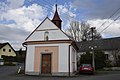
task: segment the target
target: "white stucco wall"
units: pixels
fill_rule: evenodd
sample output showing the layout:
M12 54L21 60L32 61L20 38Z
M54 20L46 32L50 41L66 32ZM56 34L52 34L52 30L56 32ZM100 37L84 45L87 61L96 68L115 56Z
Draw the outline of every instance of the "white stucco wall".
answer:
M41 23L40 28L39 26L37 30L39 30L50 29L54 29L52 28L57 29L59 28L57 27L56 26L56 25L47 18L46 18L42 24ZM48 26L48 24L49 24L49 25Z
M58 60L58 65L59 63L58 68L58 72L68 72L68 54L69 44L65 43L61 43L63 44L49 44L35 45L28 45L27 48L26 62L26 71L30 71L28 72L34 71L34 52L35 46L58 46L59 48L58 57L59 55Z
M77 68L77 64L76 57L76 51L72 45L70 48L70 72L74 72L73 69L73 62L75 62L74 65L75 63L75 67L74 67L76 72ZM73 53L72 49L74 49L75 53ZM74 58L73 59L73 57L74 57Z
M60 44L59 47L59 70L57 71L62 72L68 72L68 56L69 44Z
M27 48L26 61L25 71L28 72L33 72L34 70L34 48L35 50L34 46L30 45L28 45Z
M43 41L44 39L44 34L47 30L49 32L49 36L48 34L49 40L69 40L69 39L57 26L53 24L50 20L46 19L36 30L32 33L26 41Z
M64 33L59 30L46 30L50 33L49 34L48 36L49 40L69 40L69 39ZM31 35L28 40L25 41L40 41L38 40L43 41L44 41L44 35L45 31L37 31Z
M76 63L75 67L76 72L77 70L77 51L75 49L75 65Z

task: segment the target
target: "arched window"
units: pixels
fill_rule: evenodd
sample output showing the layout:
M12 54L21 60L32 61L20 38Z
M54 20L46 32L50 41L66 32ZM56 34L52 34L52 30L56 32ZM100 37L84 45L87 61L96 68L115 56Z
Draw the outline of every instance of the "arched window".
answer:
M49 40L49 36L48 38L49 32L47 31L45 31L44 36L44 40L47 40L45 41Z

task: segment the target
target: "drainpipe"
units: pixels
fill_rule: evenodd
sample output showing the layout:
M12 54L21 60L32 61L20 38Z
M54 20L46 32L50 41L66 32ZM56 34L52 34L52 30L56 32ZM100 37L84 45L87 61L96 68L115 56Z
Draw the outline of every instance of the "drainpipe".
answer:
M26 56L27 48L25 44L23 42L23 47L25 47L26 53L25 51L24 62L24 75L25 73L25 69L26 63L25 65L26 61Z
M70 78L70 46L72 45L69 45L69 49L68 56L68 65L69 75L68 75Z

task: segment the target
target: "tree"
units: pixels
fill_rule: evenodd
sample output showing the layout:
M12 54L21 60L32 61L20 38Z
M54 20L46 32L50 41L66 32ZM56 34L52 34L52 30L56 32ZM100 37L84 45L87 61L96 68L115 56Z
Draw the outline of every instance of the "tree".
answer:
M81 22L81 23L77 21L72 21L70 24L70 28L67 29L66 33L75 41L85 41L92 40L92 34L90 26L88 23ZM96 39L100 39L101 37L101 36L97 31L95 28L93 35L94 33L93 38Z
M106 60L106 54L105 56L104 52L100 51L95 51L95 62L96 66L95 64L96 69L100 69L106 66L106 62L105 64Z
M87 52L83 54L82 53L80 60L80 64L92 64L92 54L89 53L91 52Z
M70 23L70 27L68 28L66 32L71 38L72 39L75 41L79 42L80 41L96 40L102 38L100 34L97 32L96 28L90 27L90 24L82 22L81 23L77 21L73 21ZM89 53L91 52L86 52L85 56L84 54L80 56L82 57L80 58L79 56L80 60L79 58L80 61L77 62L80 63L78 62L83 63L91 63L92 65L92 58L93 56ZM101 64L103 63L104 65L104 60ZM99 57L97 58L101 58L101 59L103 58ZM100 67L98 66L97 66L95 67ZM95 56L97 56L96 54ZM79 64L78 65L79 67Z
M24 62L25 58L25 51L21 50L23 49L21 48L17 51L15 52L17 53L16 58L17 60L15 61L20 62Z
M104 67L105 65L106 58L105 54L101 51L95 51L95 62L96 66L95 67L96 69L100 69ZM80 64L92 64L92 54L90 52L86 52L86 54L82 54L80 60Z

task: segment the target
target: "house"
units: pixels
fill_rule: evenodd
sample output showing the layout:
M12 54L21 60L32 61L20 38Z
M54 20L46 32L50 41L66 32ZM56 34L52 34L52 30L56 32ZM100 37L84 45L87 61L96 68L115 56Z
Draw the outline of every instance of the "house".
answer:
M116 37L114 38L100 39L99 40L87 41L78 42L76 43L79 49L78 52L77 56L78 54L79 58L81 54L87 51L94 51L92 50L97 51L103 51L106 55L106 60L110 60L112 65L116 64L116 60L118 57L119 54L120 56L120 37ZM92 46L93 50L91 48Z
M16 56L16 55L15 51L11 45L7 42L8 43L0 43L0 59L2 59L2 55L7 56Z
M25 70L25 74L30 75L41 75L45 74L58 75L69 76L75 72L77 68L76 63L76 51L77 47L74 41L71 40L68 35L64 33L61 29L61 25L62 21L59 16L57 9L57 4L56 6L56 10L53 19L51 20L47 17L43 20L41 24L28 36L23 44L25 46L26 46L27 51L26 56Z

